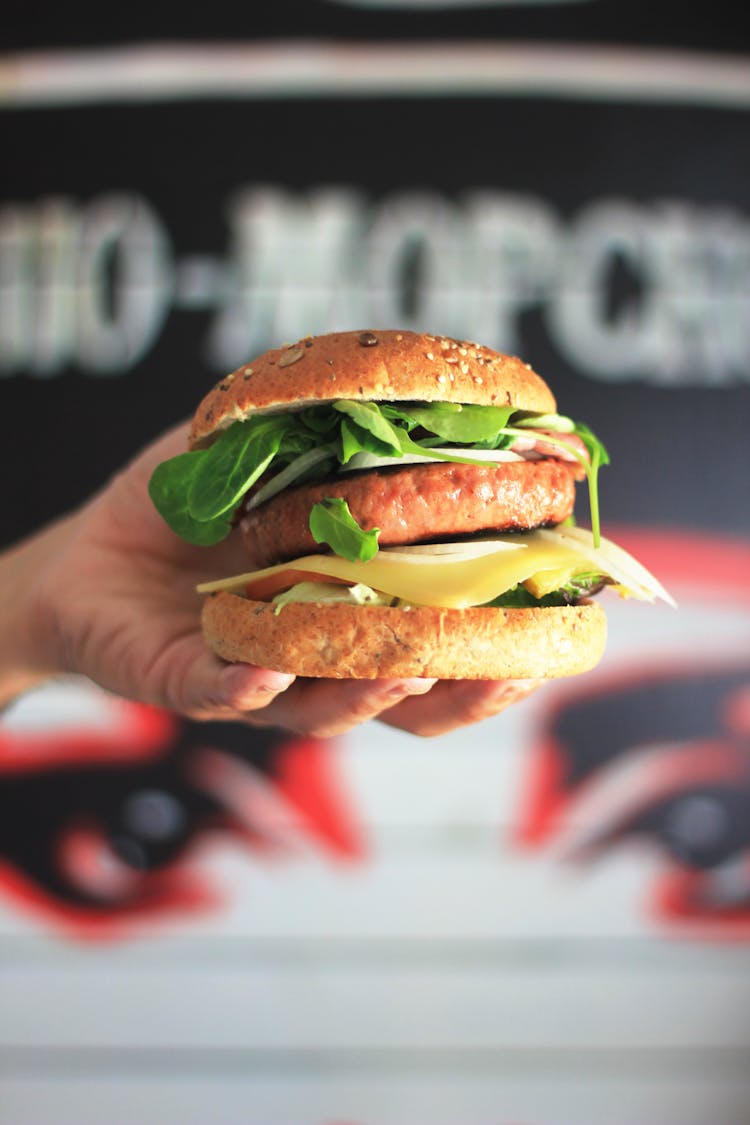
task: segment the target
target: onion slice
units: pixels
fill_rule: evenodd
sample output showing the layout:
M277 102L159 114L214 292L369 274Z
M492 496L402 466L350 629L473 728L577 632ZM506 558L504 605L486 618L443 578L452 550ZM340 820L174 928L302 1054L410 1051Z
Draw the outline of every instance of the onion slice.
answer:
M570 546L571 549L577 550L592 562L601 572L607 574L615 583L632 591L637 596L650 601L659 598L675 608L677 603L651 572L620 546L602 536L598 549L594 545L592 531L577 527L558 527L553 530L537 530L534 534L544 540Z
M307 451L296 458L253 494L246 504L247 510L252 509L267 501L287 487L316 464L329 459L334 455L331 446L322 446Z
M367 452L355 453L347 463L339 468L339 472L357 471L413 464L421 464L433 462L450 462L458 458L463 462L482 464L518 461L525 460L522 456L509 450L482 450L459 447L434 447L431 452L436 456L421 456L417 454L405 454L401 457L383 457Z
M411 544L407 546L386 547L380 548L380 556L406 561L411 558L418 562L446 562L469 559L504 551L525 548L526 544L520 536L517 541L506 539L493 538L422 544Z

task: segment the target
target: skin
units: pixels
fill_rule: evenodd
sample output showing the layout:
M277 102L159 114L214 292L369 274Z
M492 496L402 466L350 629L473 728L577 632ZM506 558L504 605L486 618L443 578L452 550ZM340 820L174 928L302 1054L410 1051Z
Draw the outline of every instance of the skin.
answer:
M200 600L194 589L199 582L248 570L248 559L236 535L216 547L200 548L184 543L166 526L150 502L146 486L156 464L186 449L187 426L181 425L155 441L84 506L0 555L0 707L34 686L66 674L84 675L104 688L129 699L160 706L198 720L223 719L258 726L271 725L318 736L338 735L374 717L395 728L425 736L437 735L493 716L538 687L537 681L441 682L426 679L362 681L307 680L246 664L224 664L206 648L199 628Z

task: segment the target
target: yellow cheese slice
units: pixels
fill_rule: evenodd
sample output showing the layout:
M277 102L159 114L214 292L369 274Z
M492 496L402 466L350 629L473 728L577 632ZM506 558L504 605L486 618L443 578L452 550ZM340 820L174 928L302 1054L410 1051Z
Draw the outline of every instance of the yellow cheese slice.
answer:
M655 578L618 547L616 564L607 561L614 545L603 539L601 549L593 547L588 532L584 538L546 531L527 533L481 541L481 553L473 554L468 543L454 544L455 550L442 546L439 553L430 554L421 549L384 549L368 562L351 562L334 555L317 554L199 586L198 593L209 593L219 590L242 592L248 584L290 569L365 584L373 589L413 604L457 608L464 608L489 602L519 583L532 579L541 584L544 572L565 570L569 573L591 572L593 568L613 580L630 596L646 600L662 597L672 601Z

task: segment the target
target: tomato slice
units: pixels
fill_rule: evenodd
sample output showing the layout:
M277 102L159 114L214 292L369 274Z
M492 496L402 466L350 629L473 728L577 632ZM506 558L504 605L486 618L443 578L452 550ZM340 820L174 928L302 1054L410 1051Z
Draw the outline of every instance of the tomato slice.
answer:
M353 583L344 579L318 573L290 568L249 583L246 587L246 594L251 600L264 601L269 601L276 595L287 590L298 583L302 582L317 581L348 586L354 585Z

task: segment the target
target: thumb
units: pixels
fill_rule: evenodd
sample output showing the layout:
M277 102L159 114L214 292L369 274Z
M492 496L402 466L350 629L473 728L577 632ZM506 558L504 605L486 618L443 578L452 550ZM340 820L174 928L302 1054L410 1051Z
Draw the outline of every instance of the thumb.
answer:
M245 664L227 664L210 651L201 637L190 637L182 640L172 648L162 667L163 685L161 705L187 716L200 719L241 717L247 712L264 708L294 681L294 675Z

